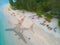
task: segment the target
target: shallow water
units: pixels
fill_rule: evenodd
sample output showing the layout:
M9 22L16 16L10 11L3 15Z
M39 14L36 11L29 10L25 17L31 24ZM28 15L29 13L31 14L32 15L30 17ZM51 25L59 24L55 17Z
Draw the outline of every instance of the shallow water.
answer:
M9 1L7 0L0 0L0 45L14 45L14 42L12 38L11 32L8 32L4 30L8 27L10 27L6 17L3 11L3 10L2 6L9 3Z
M4 33L3 28L3 18L1 10L0 13L0 45L4 45L4 34L3 31Z

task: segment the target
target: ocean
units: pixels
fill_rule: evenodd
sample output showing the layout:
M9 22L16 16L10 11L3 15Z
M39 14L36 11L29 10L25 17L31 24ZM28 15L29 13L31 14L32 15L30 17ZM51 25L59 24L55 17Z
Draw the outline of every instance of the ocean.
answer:
M4 14L0 11L0 45L4 45L4 41L5 43L4 39L4 35L3 26L3 22L4 20L2 15Z
M14 45L14 41L13 41L11 32L8 32L4 30L9 27L10 27L6 17L3 11L3 7L2 9L3 5L10 3L9 2L9 0L0 0L0 45Z

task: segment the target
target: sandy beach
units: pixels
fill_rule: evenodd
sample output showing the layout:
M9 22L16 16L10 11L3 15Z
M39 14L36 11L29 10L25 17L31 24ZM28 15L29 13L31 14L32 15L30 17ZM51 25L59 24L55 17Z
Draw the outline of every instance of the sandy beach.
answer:
M28 19L23 21L22 25L23 27L25 26L26 27L29 28L29 26L33 24L33 32L31 31L31 29L28 30L24 30L23 33L22 33L27 42L27 44L26 43L24 43L24 41L22 39L19 39L19 36L15 36L15 32L11 32L12 38L14 40L14 43L15 45L59 45L60 44L60 38L57 38L52 34L51 33L48 33L47 32L43 30L43 28L38 27L39 26L34 23L33 19L30 18L28 16L30 16L31 15L31 13L29 14L27 13L27 14L25 13L25 14L22 11L19 11L19 10L13 10L11 9L9 4L8 5L5 5L3 7L4 14L7 14L5 15L9 24L11 25L11 27L15 27L17 23L18 25L19 21L18 20L21 20L21 18L20 17L22 17L23 18L25 16L25 18L24 19L27 18ZM32 15L35 15L35 13L33 14ZM27 15L26 17L25 14ZM28 21L28 20L30 20ZM27 23L27 22L29 22ZM8 32L7 33L8 34ZM30 21L30 22L29 21ZM24 24L25 24L25 25ZM23 26L24 25L24 26ZM34 33L33 33L34 32ZM29 39L30 38L30 39Z

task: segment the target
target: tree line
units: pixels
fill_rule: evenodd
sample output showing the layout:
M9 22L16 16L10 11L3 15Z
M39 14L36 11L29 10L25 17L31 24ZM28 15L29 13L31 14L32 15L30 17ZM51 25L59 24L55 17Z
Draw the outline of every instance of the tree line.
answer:
M60 0L15 0L15 3L13 0L9 0L10 3L13 8L23 10L31 11L38 12L38 11L42 13L44 13L50 11L57 12L55 11L60 11Z
M10 4L13 9L25 10L33 12L36 12L38 16L41 16L41 14L44 14L47 18L52 19L54 17L58 18L60 21L60 0L15 0L15 3L13 0L9 0ZM48 12L50 13L47 13ZM49 15L49 16L48 17L48 15Z

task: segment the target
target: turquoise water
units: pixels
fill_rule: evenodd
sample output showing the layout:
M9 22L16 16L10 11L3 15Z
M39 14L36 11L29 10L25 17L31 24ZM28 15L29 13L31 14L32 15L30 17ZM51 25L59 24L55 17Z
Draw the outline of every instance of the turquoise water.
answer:
M5 4L9 3L9 0L0 0L0 6L4 5Z
M0 0L0 45L14 45L14 43L11 32L9 32L5 31L5 28L10 26L9 25L6 19L8 19L4 16L5 14L4 15L3 10L2 6L9 3L9 1L7 0Z
M0 12L0 45L4 45L4 35L3 31L4 33L3 28L3 22L4 20L2 15L3 15L1 11Z
M4 14L1 7L0 8L0 45L6 45L6 40L4 39L6 39L4 35L5 35L4 31L6 30L3 28L5 28L5 24L8 25L6 22L6 20L4 16Z

